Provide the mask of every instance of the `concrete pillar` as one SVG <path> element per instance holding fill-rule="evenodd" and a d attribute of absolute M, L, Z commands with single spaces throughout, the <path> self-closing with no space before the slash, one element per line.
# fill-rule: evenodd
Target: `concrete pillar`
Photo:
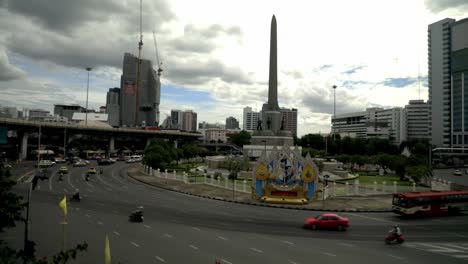
<path fill-rule="evenodd" d="M 243 182 L 243 192 L 246 192 L 246 185 L 247 181 L 245 179 Z"/>
<path fill-rule="evenodd" d="M 176 177 L 176 170 L 174 168 L 173 173 L 174 180 Z"/>
<path fill-rule="evenodd" d="M 336 182 L 333 182 L 332 187 L 333 185 L 332 195 L 335 196 L 336 196 Z"/>
<path fill-rule="evenodd" d="M 374 188 L 374 193 L 378 192 L 377 191 L 377 183 L 378 182 L 374 181 L 374 186 L 373 190 Z"/>
<path fill-rule="evenodd" d="M 412 184 L 413 188 L 413 192 L 416 192 L 416 184 L 414 181 Z"/>
<path fill-rule="evenodd" d="M 177 150 L 178 146 L 178 141 L 176 140 L 174 140 L 174 148 L 176 148 Z"/>
<path fill-rule="evenodd" d="M 393 183 L 393 193 L 397 193 L 397 183 L 395 180 Z"/>
<path fill-rule="evenodd" d="M 225 178 L 224 181 L 225 181 L 224 184 L 226 189 L 228 189 L 228 179 Z"/>
<path fill-rule="evenodd" d="M 347 181 L 345 184 L 345 189 L 347 197 L 349 194 L 349 184 Z"/>
<path fill-rule="evenodd" d="M 382 184 L 382 192 L 385 192 L 386 181 L 383 181 Z"/>
<path fill-rule="evenodd" d="M 168 178 L 168 171 L 169 170 L 165 169 L 165 178 Z"/>
<path fill-rule="evenodd" d="M 110 136 L 109 141 L 109 148 L 108 150 L 109 154 L 115 151 L 115 138 L 114 136 Z"/>
<path fill-rule="evenodd" d="M 217 180 L 217 185 L 220 186 L 221 185 L 220 182 L 220 177 L 218 177 Z"/>
<path fill-rule="evenodd" d="M 27 155 L 28 139 L 29 135 L 26 133 L 24 133 L 22 138 L 21 141 L 21 150 L 19 159 L 21 160 L 26 159 Z"/>
<path fill-rule="evenodd" d="M 354 184 L 354 194 L 357 195 L 359 194 L 359 180 L 357 179 L 355 179 Z"/>

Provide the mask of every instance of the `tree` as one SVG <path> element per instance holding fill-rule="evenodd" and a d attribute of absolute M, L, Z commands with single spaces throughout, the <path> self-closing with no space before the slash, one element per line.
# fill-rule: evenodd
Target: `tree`
<path fill-rule="evenodd" d="M 407 176 L 412 178 L 415 182 L 419 183 L 421 179 L 427 175 L 429 171 L 427 167 L 423 165 L 419 165 L 417 166 L 409 166 L 406 168 L 406 172 Z"/>
<path fill-rule="evenodd" d="M 244 165 L 243 159 L 241 158 L 229 157 L 226 161 L 227 165 L 227 168 L 229 172 L 229 179 L 237 179 L 237 176 L 238 174 L 241 170 Z"/>
<path fill-rule="evenodd" d="M 234 144 L 242 147 L 242 146 L 250 144 L 251 136 L 247 131 L 243 130 L 242 131 L 236 134 L 233 134 L 229 135 L 229 141 Z"/>
<path fill-rule="evenodd" d="M 16 226 L 16 221 L 26 221 L 21 215 L 22 210 L 27 206 L 22 197 L 11 192 L 12 187 L 16 184 L 16 181 L 10 179 L 11 175 L 8 169 L 4 167 L 2 163 L 0 163 L 0 210 L 1 214 L 0 221 L 0 233 L 6 229 L 11 228 Z M 35 255 L 35 247 L 36 243 L 30 240 L 26 241 L 26 251 L 22 250 L 17 251 L 9 247 L 4 241 L 0 240 L 0 257 L 1 263 L 10 263 L 12 264 L 21 262 L 25 263 L 42 264 L 54 263 L 53 264 L 65 263 L 69 260 L 75 259 L 78 253 L 82 251 L 86 251 L 88 244 L 85 242 L 78 245 L 74 248 L 62 251 L 51 257 L 52 263 L 43 258 L 38 259 Z"/>

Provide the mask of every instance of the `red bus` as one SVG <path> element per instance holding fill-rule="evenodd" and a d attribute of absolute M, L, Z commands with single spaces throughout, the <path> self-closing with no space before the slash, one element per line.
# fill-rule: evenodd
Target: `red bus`
<path fill-rule="evenodd" d="M 448 214 L 453 213 L 457 213 L 464 210 L 468 210 L 468 191 L 432 191 L 430 192 L 421 192 L 399 193 L 393 194 L 392 207 L 392 211 L 398 214 L 406 216 L 427 216 Z"/>

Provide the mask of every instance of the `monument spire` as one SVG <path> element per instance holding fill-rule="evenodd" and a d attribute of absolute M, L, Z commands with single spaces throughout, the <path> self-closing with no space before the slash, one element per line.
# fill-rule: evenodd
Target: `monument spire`
<path fill-rule="evenodd" d="M 277 38 L 276 19 L 274 14 L 271 21 L 270 45 L 270 55 L 269 74 L 269 78 L 268 101 L 268 106 L 269 110 L 279 110 L 277 95 Z"/>

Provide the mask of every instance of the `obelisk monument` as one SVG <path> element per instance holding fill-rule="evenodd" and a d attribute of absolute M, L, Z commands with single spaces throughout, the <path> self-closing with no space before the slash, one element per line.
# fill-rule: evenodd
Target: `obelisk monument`
<path fill-rule="evenodd" d="M 276 17 L 273 15 L 271 22 L 270 45 L 269 70 L 268 102 L 263 105 L 261 113 L 261 123 L 257 126 L 257 130 L 254 131 L 251 142 L 252 145 L 244 146 L 244 150 L 253 151 L 258 153 L 258 149 L 266 149 L 268 145 L 271 149 L 274 146 L 282 146 L 286 143 L 291 147 L 293 144 L 292 132 L 283 129 L 281 117 L 281 110 L 278 103 L 278 79 L 277 72 L 278 74 L 277 65 L 277 28 Z"/>

